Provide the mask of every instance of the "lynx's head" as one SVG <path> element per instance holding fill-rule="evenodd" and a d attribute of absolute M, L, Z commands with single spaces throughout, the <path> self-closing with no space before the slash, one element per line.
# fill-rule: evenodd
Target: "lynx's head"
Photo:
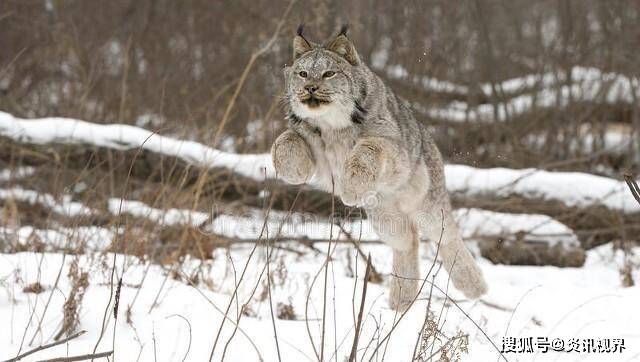
<path fill-rule="evenodd" d="M 346 35 L 347 27 L 343 27 L 339 34 L 334 38 L 321 45 L 312 43 L 303 37 L 301 25 L 293 41 L 293 64 L 285 68 L 285 100 L 290 119 L 296 121 L 304 119 L 321 128 L 343 128 L 361 120 L 364 111 L 358 102 L 361 93 L 358 80 L 358 69 L 362 67 L 360 59 L 353 45 Z"/>

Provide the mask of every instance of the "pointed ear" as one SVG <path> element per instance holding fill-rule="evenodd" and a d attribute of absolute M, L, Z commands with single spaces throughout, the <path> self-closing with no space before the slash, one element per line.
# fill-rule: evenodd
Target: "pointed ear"
<path fill-rule="evenodd" d="M 303 37 L 298 35 L 294 38 L 293 43 L 293 59 L 294 61 L 307 52 L 311 50 L 311 46 L 310 45 Z"/>
<path fill-rule="evenodd" d="M 344 25 L 339 35 L 325 46 L 326 49 L 334 52 L 346 59 L 350 64 L 355 66 L 360 64 L 360 60 L 356 50 L 354 46 L 351 41 L 347 38 L 346 33 L 347 29 Z"/>
<path fill-rule="evenodd" d="M 293 43 L 293 61 L 297 60 L 301 56 L 312 49 L 311 44 L 304 38 L 303 33 L 303 24 L 300 24 L 297 30 L 297 34 L 294 38 Z"/>

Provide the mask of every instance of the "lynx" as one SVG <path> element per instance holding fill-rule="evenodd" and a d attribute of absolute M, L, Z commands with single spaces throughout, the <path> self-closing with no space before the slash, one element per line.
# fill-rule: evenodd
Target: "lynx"
<path fill-rule="evenodd" d="M 421 236 L 439 244 L 439 256 L 455 287 L 460 290 L 469 298 L 477 298 L 486 292 L 487 287 L 480 269 L 463 242 L 458 228 L 452 215 L 450 201 L 445 186 L 442 156 L 424 124 L 417 121 L 408 106 L 399 100 L 389 87 L 362 62 L 344 27 L 339 34 L 323 44 L 317 44 L 307 41 L 300 26 L 293 40 L 293 64 L 284 68 L 285 86 L 284 104 L 288 120 L 288 129 L 275 140 L 271 150 L 274 166 L 279 177 L 291 184 L 312 183 L 339 196 L 345 205 L 362 207 L 381 240 L 391 247 L 393 256 L 393 272 L 390 279 L 389 305 L 396 310 L 406 308 L 415 299 L 420 281 L 419 243 Z"/>

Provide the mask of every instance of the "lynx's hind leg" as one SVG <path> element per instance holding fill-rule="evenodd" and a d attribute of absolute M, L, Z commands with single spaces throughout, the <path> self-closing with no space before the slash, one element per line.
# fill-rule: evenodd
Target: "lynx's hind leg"
<path fill-rule="evenodd" d="M 460 234 L 459 230 L 450 210 L 450 206 L 447 204 L 438 209 L 434 208 L 432 213 L 424 220 L 420 221 L 429 240 L 435 243 L 440 242 L 439 250 L 438 254 L 455 287 L 464 293 L 467 298 L 474 299 L 478 298 L 485 293 L 488 289 L 481 270 L 470 252 L 465 245 Z"/>
<path fill-rule="evenodd" d="M 402 311 L 409 307 L 418 293 L 420 277 L 419 256 L 419 251 L 418 244 L 416 241 L 409 250 L 404 250 L 392 249 L 393 256 L 392 267 L 392 274 L 389 287 L 389 305 L 392 309 Z"/>
<path fill-rule="evenodd" d="M 403 310 L 410 306 L 417 294 L 420 277 L 419 252 L 419 240 L 417 231 L 414 223 L 406 216 L 398 212 L 388 212 L 383 215 L 368 214 L 372 223 L 381 240 L 391 247 L 392 251 L 392 271 L 389 281 L 389 304 L 392 309 L 399 310 Z"/>

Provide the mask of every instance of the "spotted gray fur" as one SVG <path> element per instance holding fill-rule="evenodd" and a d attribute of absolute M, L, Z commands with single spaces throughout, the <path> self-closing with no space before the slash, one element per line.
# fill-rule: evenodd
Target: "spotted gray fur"
<path fill-rule="evenodd" d="M 344 204 L 362 206 L 381 239 L 393 249 L 393 276 L 390 281 L 389 303 L 394 309 L 406 308 L 416 296 L 420 274 L 418 248 L 420 238 L 426 238 L 434 242 L 440 242 L 439 255 L 455 286 L 470 298 L 477 298 L 487 291 L 487 287 L 480 269 L 464 244 L 452 215 L 449 197 L 446 191 L 442 159 L 436 145 L 423 123 L 417 121 L 408 106 L 397 97 L 389 87 L 362 62 L 345 29 L 337 36 L 324 44 L 316 44 L 307 40 L 300 29 L 293 41 L 293 64 L 284 68 L 285 86 L 285 106 L 289 121 L 289 129 L 277 138 L 272 147 L 273 162 L 279 177 L 292 184 L 312 183 L 341 197 Z"/>

